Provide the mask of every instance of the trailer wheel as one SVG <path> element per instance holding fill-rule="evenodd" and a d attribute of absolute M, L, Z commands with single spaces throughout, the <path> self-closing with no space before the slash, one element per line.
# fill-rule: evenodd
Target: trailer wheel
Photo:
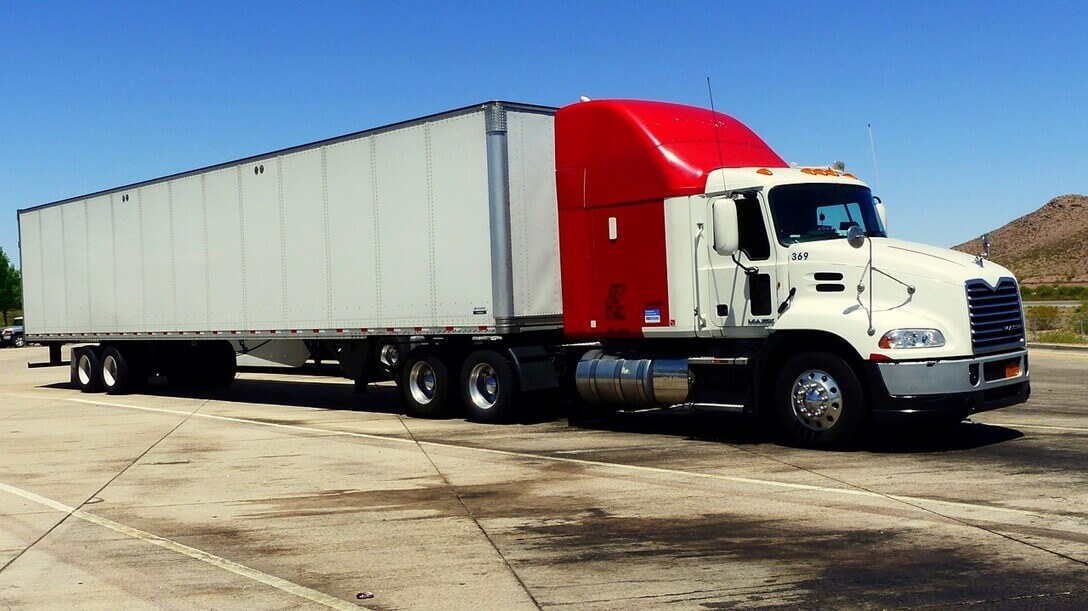
<path fill-rule="evenodd" d="M 229 342 L 218 342 L 214 344 L 207 346 L 202 355 L 205 360 L 205 370 L 204 379 L 209 386 L 216 387 L 226 387 L 233 383 L 237 374 L 237 359 L 235 350 Z"/>
<path fill-rule="evenodd" d="M 462 399 L 468 411 L 469 420 L 488 423 L 510 422 L 514 417 L 516 412 L 516 401 L 519 391 L 517 380 L 510 362 L 500 353 L 489 350 L 480 350 L 469 355 L 461 370 L 461 378 Z"/>
<path fill-rule="evenodd" d="M 776 381 L 773 397 L 775 415 L 782 430 L 794 441 L 804 445 L 819 447 L 841 446 L 851 441 L 857 433 L 864 418 L 865 400 L 861 384 L 851 366 L 842 358 L 835 354 L 823 352 L 801 353 L 789 359 L 780 371 Z"/>
<path fill-rule="evenodd" d="M 432 350 L 425 348 L 417 348 L 404 358 L 399 378 L 399 387 L 408 414 L 415 417 L 428 418 L 437 418 L 448 415 L 457 399 L 454 382 L 445 364 Z"/>
<path fill-rule="evenodd" d="M 101 362 L 95 347 L 74 348 L 71 360 L 71 381 L 81 392 L 88 393 L 100 392 L 102 383 L 101 376 Z"/>
<path fill-rule="evenodd" d="M 377 344 L 375 352 L 375 359 L 380 370 L 385 374 L 396 379 L 396 372 L 402 357 L 403 346 L 393 341 Z"/>
<path fill-rule="evenodd" d="M 102 385 L 107 394 L 116 395 L 128 393 L 146 381 L 147 375 L 141 373 L 141 367 L 130 351 L 111 346 L 104 350 L 101 360 L 101 373 Z"/>

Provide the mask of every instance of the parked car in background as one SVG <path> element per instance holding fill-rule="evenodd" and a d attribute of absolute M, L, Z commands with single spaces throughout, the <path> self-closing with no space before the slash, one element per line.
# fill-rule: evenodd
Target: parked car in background
<path fill-rule="evenodd" d="M 16 347 L 21 347 L 25 346 L 25 340 L 23 322 L 23 317 L 16 317 L 13 325 L 4 327 L 0 333 L 0 346 L 7 347 L 11 346 Z"/>

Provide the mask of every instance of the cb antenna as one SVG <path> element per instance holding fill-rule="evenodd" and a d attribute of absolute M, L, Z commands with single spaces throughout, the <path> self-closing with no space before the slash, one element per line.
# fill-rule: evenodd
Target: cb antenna
<path fill-rule="evenodd" d="M 716 113 L 711 82 L 710 76 L 706 77 L 709 98 L 712 114 L 711 118 L 712 122 L 711 124 L 714 132 L 719 158 L 719 167 L 724 166 L 723 156 L 720 139 L 718 131 L 718 123 L 716 117 Z"/>
<path fill-rule="evenodd" d="M 873 134 L 873 131 L 871 123 L 867 123 L 868 130 L 868 134 L 874 170 L 875 183 L 879 191 L 880 188 L 880 181 L 879 172 L 877 164 L 877 159 Z"/>

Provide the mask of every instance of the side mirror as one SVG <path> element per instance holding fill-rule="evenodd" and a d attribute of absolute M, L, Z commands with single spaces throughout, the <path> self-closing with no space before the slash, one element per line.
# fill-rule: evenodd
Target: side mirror
<path fill-rule="evenodd" d="M 716 201 L 712 204 L 713 236 L 713 247 L 715 251 L 724 256 L 732 256 L 739 248 L 739 226 L 737 216 L 736 202 L 731 199 L 725 198 Z"/>
<path fill-rule="evenodd" d="M 848 228 L 846 238 L 848 243 L 855 248 L 860 248 L 865 243 L 865 233 L 858 225 L 854 224 Z"/>
<path fill-rule="evenodd" d="M 875 205 L 877 214 L 878 214 L 883 229 L 887 232 L 887 225 L 886 208 L 883 202 L 878 201 Z"/>

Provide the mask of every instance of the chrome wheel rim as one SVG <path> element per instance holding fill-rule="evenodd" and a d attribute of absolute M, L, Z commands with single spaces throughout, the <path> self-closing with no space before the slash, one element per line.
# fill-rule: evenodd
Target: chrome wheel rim
<path fill-rule="evenodd" d="M 827 372 L 820 370 L 807 370 L 796 379 L 792 387 L 790 400 L 793 414 L 799 423 L 806 428 L 813 431 L 826 431 L 833 427 L 840 419 L 843 403 L 841 389 L 837 381 Z"/>
<path fill-rule="evenodd" d="M 116 384 L 118 369 L 118 365 L 115 359 L 112 355 L 108 355 L 103 360 L 103 373 L 102 371 L 103 384 L 107 387 L 112 387 Z"/>
<path fill-rule="evenodd" d="M 91 365 L 89 357 L 85 355 L 81 355 L 79 359 L 77 369 L 79 382 L 80 380 L 81 385 L 86 386 L 90 384 L 92 378 L 91 371 Z"/>
<path fill-rule="evenodd" d="M 393 344 L 387 344 L 381 347 L 379 355 L 379 360 L 382 365 L 388 368 L 393 369 L 398 365 L 400 355 L 397 346 Z"/>
<path fill-rule="evenodd" d="M 499 388 L 496 372 L 492 366 L 486 363 L 478 363 L 471 369 L 468 382 L 469 397 L 473 405 L 482 410 L 489 410 L 496 404 L 499 394 Z"/>
<path fill-rule="evenodd" d="M 410 390 L 413 398 L 418 404 L 423 405 L 430 403 L 435 397 L 437 386 L 435 373 L 432 367 L 426 361 L 418 361 L 411 367 L 409 378 Z"/>

